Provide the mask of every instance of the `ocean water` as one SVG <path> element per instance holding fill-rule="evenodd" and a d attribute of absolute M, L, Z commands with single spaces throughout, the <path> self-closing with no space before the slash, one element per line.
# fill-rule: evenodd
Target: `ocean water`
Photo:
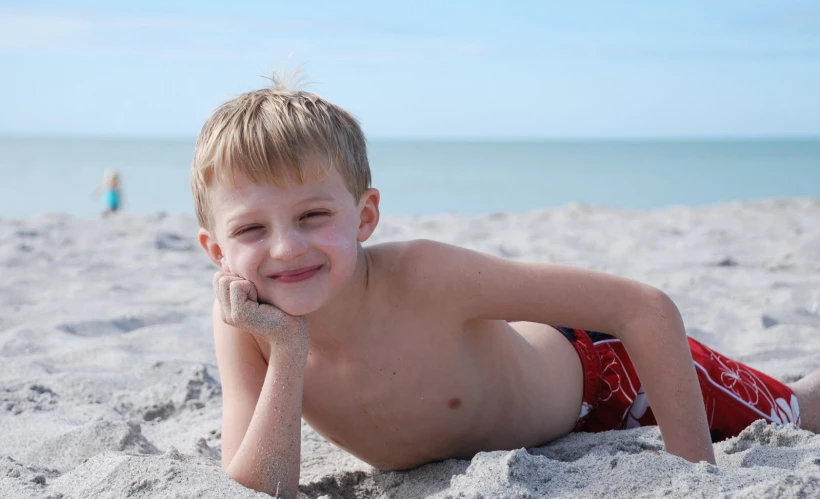
<path fill-rule="evenodd" d="M 648 209 L 676 205 L 697 206 L 727 201 L 785 197 L 820 197 L 820 139 L 798 140 L 569 142 L 524 142 L 370 141 L 369 149 L 374 185 L 382 191 L 382 213 L 389 215 L 426 215 L 448 212 L 474 215 L 555 207 L 575 202 L 629 209 Z M 114 167 L 122 171 L 126 210 L 141 213 L 194 213 L 188 179 L 194 140 L 0 137 L 0 217 L 23 217 L 46 212 L 63 212 L 85 217 L 96 216 L 103 210 L 103 200 L 90 196 L 107 168 Z"/>

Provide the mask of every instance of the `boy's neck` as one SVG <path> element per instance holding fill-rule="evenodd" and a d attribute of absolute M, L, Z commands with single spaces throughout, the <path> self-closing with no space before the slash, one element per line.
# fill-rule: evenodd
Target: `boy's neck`
<path fill-rule="evenodd" d="M 362 341 L 364 329 L 358 326 L 361 322 L 362 315 L 365 311 L 365 305 L 367 301 L 368 287 L 371 271 L 371 264 L 370 257 L 363 247 L 359 243 L 357 254 L 357 263 L 353 274 L 344 288 L 339 292 L 335 298 L 318 310 L 306 316 L 311 335 L 310 348 L 323 354 L 334 355 L 343 350 L 358 349 L 358 344 Z"/>

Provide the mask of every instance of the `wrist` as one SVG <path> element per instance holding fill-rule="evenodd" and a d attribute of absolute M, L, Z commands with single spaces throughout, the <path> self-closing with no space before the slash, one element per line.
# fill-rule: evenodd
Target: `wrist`
<path fill-rule="evenodd" d="M 305 362 L 309 351 L 309 339 L 294 341 L 283 341 L 278 338 L 266 338 L 265 340 L 268 344 L 270 348 L 270 355 L 271 363 L 281 363 L 288 364 L 297 361 Z"/>

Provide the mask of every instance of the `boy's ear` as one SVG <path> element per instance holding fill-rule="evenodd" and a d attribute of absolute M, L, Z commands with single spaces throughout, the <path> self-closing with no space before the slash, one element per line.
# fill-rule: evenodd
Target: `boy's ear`
<path fill-rule="evenodd" d="M 198 239 L 200 244 L 206 252 L 211 260 L 219 267 L 226 271 L 226 263 L 222 251 L 215 238 L 211 234 L 210 232 L 203 228 L 199 229 Z"/>
<path fill-rule="evenodd" d="M 378 224 L 380 215 L 379 208 L 380 194 L 377 189 L 372 188 L 365 191 L 362 196 L 359 203 L 360 218 L 360 222 L 356 239 L 360 242 L 366 241 L 372 234 Z"/>

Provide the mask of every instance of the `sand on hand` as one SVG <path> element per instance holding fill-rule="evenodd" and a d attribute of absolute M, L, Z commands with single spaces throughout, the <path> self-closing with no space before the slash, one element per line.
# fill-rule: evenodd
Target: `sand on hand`
<path fill-rule="evenodd" d="M 221 393 L 210 328 L 213 266 L 195 242 L 196 224 L 193 217 L 131 214 L 100 220 L 52 214 L 0 221 L 0 498 L 94 498 L 267 497 L 232 482 L 219 467 Z M 427 237 L 511 258 L 582 265 L 645 281 L 666 291 L 680 307 L 690 335 L 724 353 L 785 381 L 797 379 L 820 365 L 820 200 L 780 200 L 646 211 L 626 211 L 581 205 L 524 213 L 506 213 L 480 217 L 443 216 L 384 219 L 371 242 Z M 471 460 L 451 460 L 404 472 L 378 472 L 328 443 L 303 423 L 301 493 L 308 497 L 474 497 L 621 497 L 820 497 L 820 437 L 792 426 L 777 427 L 758 421 L 732 439 L 716 444 L 717 466 L 641 452 L 663 448 L 658 430 L 654 427 L 594 434 L 572 434 L 539 448 L 480 453 Z"/>

